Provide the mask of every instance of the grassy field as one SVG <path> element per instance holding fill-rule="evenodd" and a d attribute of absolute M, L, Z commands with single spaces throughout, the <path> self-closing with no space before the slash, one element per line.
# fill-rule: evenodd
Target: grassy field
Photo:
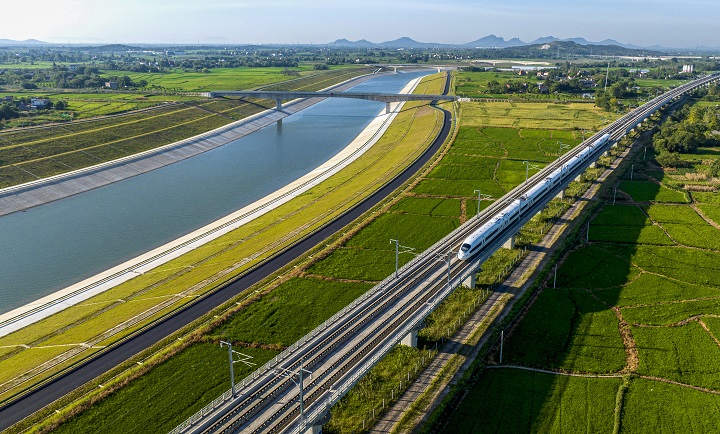
<path fill-rule="evenodd" d="M 8 381 L 37 365 L 40 359 L 25 356 L 29 353 L 23 345 L 41 346 L 47 340 L 68 344 L 75 343 L 80 336 L 85 339 L 92 335 L 103 344 L 110 344 L 132 330 L 125 330 L 118 334 L 103 338 L 104 333 L 123 319 L 124 312 L 114 310 L 127 303 L 118 303 L 117 299 L 155 300 L 159 297 L 186 292 L 194 296 L 213 288 L 277 251 L 280 247 L 311 231 L 329 219 L 351 206 L 382 185 L 420 154 L 440 129 L 441 113 L 420 102 L 409 103 L 380 141 L 351 165 L 305 194 L 242 227 L 148 273 L 21 331 L 0 339 L 0 347 L 13 346 L 13 352 L 0 357 L 0 371 L 5 378 L 3 396 L 7 396 L 15 390 Z M 227 319 L 221 326 L 208 332 L 208 339 L 227 336 L 238 344 L 254 348 L 281 348 L 291 343 L 317 322 L 322 322 L 370 286 L 360 283 L 331 282 L 312 278 L 292 279 L 258 300 L 232 320 Z M 417 93 L 438 93 L 443 83 L 432 76 L 418 86 Z M 147 410 L 149 414 L 169 413 L 170 402 L 162 402 Z M 208 402 L 199 400 L 190 403 L 187 411 L 191 414 Z M 310 321 L 303 320 L 314 300 L 317 308 Z M 113 406 L 97 405 L 98 411 L 110 417 Z M 259 329 L 256 320 L 262 321 L 263 336 L 252 337 Z M 182 422 L 184 413 L 172 411 L 175 416 L 174 423 Z M 89 349 L 80 354 L 84 357 L 98 349 Z M 298 290 L 306 297 L 301 302 L 297 300 Z M 90 423 L 84 414 L 77 423 Z M 257 255 L 254 260 L 246 263 L 241 259 Z M 198 389 L 206 388 L 202 382 L 197 382 Z M 293 308 L 299 313 L 287 316 Z"/>
<path fill-rule="evenodd" d="M 551 283 L 541 291 L 517 326 L 505 338 L 503 364 L 547 370 L 556 374 L 523 371 L 517 368 L 485 369 L 467 397 L 446 422 L 443 432 L 565 432 L 664 433 L 691 432 L 715 432 L 720 424 L 720 417 L 715 410 L 720 394 L 720 277 L 720 230 L 711 224 L 720 216 L 716 192 L 689 193 L 680 187 L 688 172 L 664 172 L 652 161 L 642 161 L 642 151 L 634 162 L 635 180 L 629 180 L 629 170 L 618 183 L 618 205 L 612 205 L 612 188 L 590 223 L 589 243 L 579 242 L 562 260 L 557 276 L 557 290 Z M 695 166 L 690 173 L 706 171 L 710 160 Z M 583 394 L 573 393 L 572 383 L 579 384 Z M 596 378 L 600 374 L 614 374 L 622 378 Z M 570 371 L 579 377 L 559 375 Z M 487 363 L 497 363 L 497 353 Z M 552 415 L 561 415 L 562 426 Z"/>
<path fill-rule="evenodd" d="M 565 130 L 578 129 L 597 130 L 614 119 L 616 115 L 604 112 L 591 104 L 581 103 L 522 103 L 504 102 L 498 103 L 470 102 L 461 104 L 461 115 L 464 126 L 482 126 L 539 129 L 554 129 Z"/>
<path fill-rule="evenodd" d="M 231 90 L 250 89 L 296 78 L 283 73 L 286 68 L 280 67 L 267 67 L 261 68 L 243 67 L 241 68 L 215 68 L 206 73 L 200 72 L 185 72 L 179 69 L 166 73 L 141 73 L 129 71 L 101 71 L 107 74 L 122 76 L 127 75 L 134 83 L 145 79 L 150 87 L 156 86 L 162 88 L 185 92 L 192 91 Z M 301 77 L 318 74 L 310 65 L 289 69 L 299 73 Z"/>
<path fill-rule="evenodd" d="M 610 379 L 562 377 L 548 374 L 508 369 L 487 369 L 478 383 L 464 400 L 462 405 L 454 410 L 451 418 L 440 432 L 445 433 L 545 433 L 612 432 L 614 419 L 615 394 L 622 383 L 622 379 L 614 378 Z M 580 401 L 584 405 L 574 405 Z"/>

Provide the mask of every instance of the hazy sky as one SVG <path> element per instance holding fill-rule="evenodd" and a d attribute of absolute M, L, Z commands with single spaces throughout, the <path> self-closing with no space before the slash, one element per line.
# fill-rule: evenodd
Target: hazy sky
<path fill-rule="evenodd" d="M 465 43 L 492 34 L 507 38 L 518 37 L 527 42 L 543 36 L 580 37 L 595 41 L 611 38 L 621 42 L 647 46 L 657 44 L 670 47 L 720 46 L 720 0 L 554 0 L 550 1 L 516 0 L 244 0 L 12 0 L 0 6 L 4 18 L 0 23 L 0 38 L 20 40 L 32 38 L 54 43 L 130 43 L 135 42 L 184 43 L 327 43 L 339 38 L 360 39 L 381 42 L 405 36 L 424 42 Z"/>

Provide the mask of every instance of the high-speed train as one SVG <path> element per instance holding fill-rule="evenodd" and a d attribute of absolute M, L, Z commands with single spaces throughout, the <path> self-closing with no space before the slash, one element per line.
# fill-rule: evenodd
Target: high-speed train
<path fill-rule="evenodd" d="M 589 160 L 595 160 L 610 139 L 610 134 L 605 134 L 599 139 L 583 148 L 570 160 L 555 170 L 542 181 L 538 183 L 519 198 L 514 200 L 504 208 L 494 217 L 483 225 L 464 240 L 458 253 L 458 259 L 463 260 L 471 257 L 490 242 L 495 241 L 500 232 L 506 227 L 515 223 L 523 211 L 538 201 L 543 199 L 559 185 L 565 183 L 577 167 L 581 166 Z"/>

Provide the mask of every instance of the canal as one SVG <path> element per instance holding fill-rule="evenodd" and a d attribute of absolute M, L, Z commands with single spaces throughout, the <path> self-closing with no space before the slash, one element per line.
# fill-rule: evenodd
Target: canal
<path fill-rule="evenodd" d="M 281 128 L 273 125 L 209 152 L 133 178 L 20 212 L 0 217 L 0 314 L 62 289 L 193 231 L 261 198 L 309 172 L 347 146 L 385 107 L 385 103 L 350 99 L 328 99 L 284 119 Z M 419 72 L 379 77 L 355 86 L 353 92 L 398 92 L 413 79 L 429 73 Z"/>

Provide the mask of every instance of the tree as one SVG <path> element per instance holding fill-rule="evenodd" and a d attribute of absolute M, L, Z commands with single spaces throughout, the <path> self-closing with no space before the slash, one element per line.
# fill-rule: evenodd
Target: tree
<path fill-rule="evenodd" d="M 716 178 L 720 178 L 720 160 L 714 160 L 710 166 L 710 174 L 711 176 Z"/>
<path fill-rule="evenodd" d="M 15 106 L 11 104 L 7 103 L 2 103 L 4 104 L 0 104 L 0 120 L 16 118 L 20 116 L 19 112 Z"/>
<path fill-rule="evenodd" d="M 690 165 L 688 162 L 681 159 L 678 153 L 672 152 L 662 152 L 657 155 L 655 159 L 661 166 L 666 167 L 679 168 L 683 167 L 687 167 Z"/>

